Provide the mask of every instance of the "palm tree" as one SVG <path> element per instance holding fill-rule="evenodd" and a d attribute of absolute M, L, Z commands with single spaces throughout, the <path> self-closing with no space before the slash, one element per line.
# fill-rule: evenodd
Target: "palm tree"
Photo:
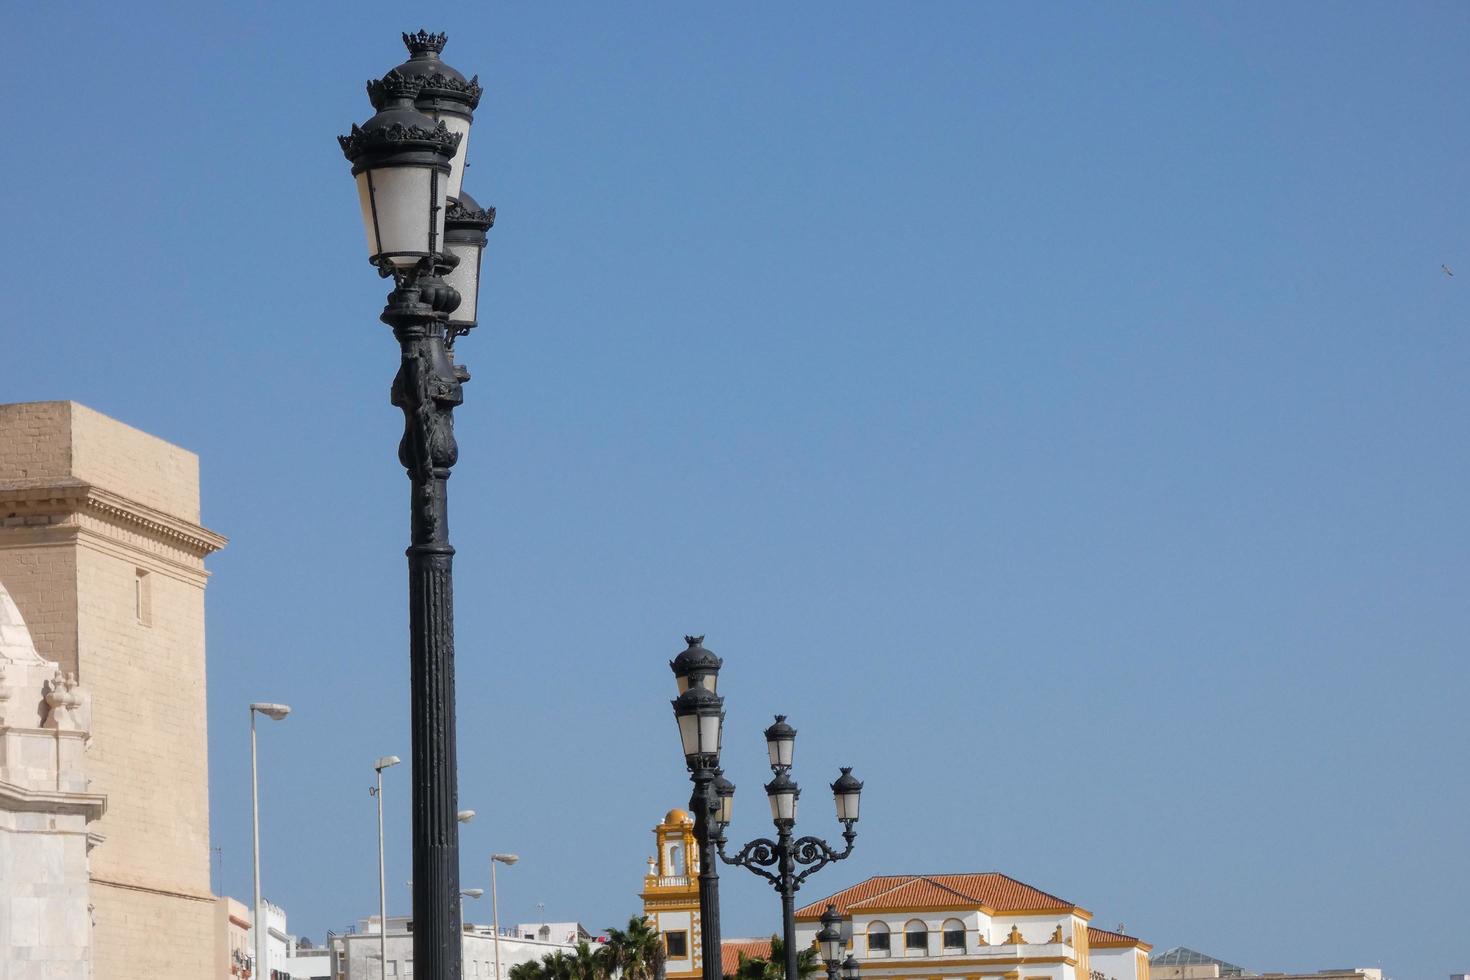
<path fill-rule="evenodd" d="M 607 976 L 621 975 L 622 980 L 664 980 L 665 947 L 660 933 L 650 925 L 646 916 L 631 916 L 626 929 L 607 928 L 608 942 L 602 947 Z"/>
<path fill-rule="evenodd" d="M 742 952 L 739 956 L 737 970 L 732 980 L 785 980 L 785 960 L 784 941 L 778 936 L 773 935 L 771 941 L 771 952 L 769 957 L 748 957 Z M 807 980 L 818 972 L 818 951 L 814 946 L 798 951 L 797 962 L 799 980 Z"/>

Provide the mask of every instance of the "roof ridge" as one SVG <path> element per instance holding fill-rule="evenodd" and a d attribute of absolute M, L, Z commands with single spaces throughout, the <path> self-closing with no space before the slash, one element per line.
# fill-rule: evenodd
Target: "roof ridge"
<path fill-rule="evenodd" d="M 923 876 L 917 876 L 915 880 L 921 880 L 929 882 L 935 886 L 953 894 L 968 901 L 980 904 L 984 904 L 983 899 L 973 895 L 967 894 L 938 880 L 930 876 L 925 875 Z"/>
<path fill-rule="evenodd" d="M 1075 907 L 1075 903 L 1058 895 L 1046 891 L 1028 883 L 1002 872 L 985 872 L 988 874 L 995 874 L 1023 887 L 1029 888 L 1055 901 L 1071 906 Z"/>

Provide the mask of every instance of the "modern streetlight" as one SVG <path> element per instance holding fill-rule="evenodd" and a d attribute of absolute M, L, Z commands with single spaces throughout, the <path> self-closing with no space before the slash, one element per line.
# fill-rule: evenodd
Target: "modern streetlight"
<path fill-rule="evenodd" d="M 826 968 L 828 980 L 840 980 L 840 972 L 845 945 L 841 930 L 841 916 L 837 913 L 835 905 L 829 904 L 821 918 L 821 928 L 815 937 Z"/>
<path fill-rule="evenodd" d="M 471 888 L 460 891 L 462 896 L 473 899 L 478 899 L 482 897 L 484 893 L 484 890 L 480 888 Z"/>
<path fill-rule="evenodd" d="M 448 540 L 446 482 L 458 455 L 451 422 L 469 372 L 451 361 L 454 340 L 475 326 L 483 234 L 493 223 L 493 209 L 480 209 L 461 192 L 468 132 L 483 89 L 440 59 L 447 35 L 422 31 L 402 36 L 411 58 L 367 86 L 376 115 L 338 139 L 356 180 L 371 264 L 395 285 L 380 318 L 392 328 L 402 354 L 390 401 L 405 413 L 405 430 L 397 453 L 411 480 L 411 544 L 408 548 L 412 757 L 413 954 L 420 976 L 430 980 L 461 980 L 462 966 L 453 648 L 452 549 Z"/>
<path fill-rule="evenodd" d="M 491 855 L 492 907 L 492 919 L 495 974 L 495 980 L 500 980 L 500 929 L 498 921 L 498 898 L 496 882 L 496 863 L 502 863 L 509 866 L 518 862 L 519 858 L 518 854 L 508 854 L 496 853 Z"/>
<path fill-rule="evenodd" d="M 806 836 L 793 840 L 800 789 L 789 773 L 793 762 L 796 730 L 787 723 L 784 715 L 776 715 L 774 723 L 764 731 L 770 765 L 775 777 L 764 786 L 777 832 L 776 841 L 761 837 L 744 845 L 733 858 L 725 854 L 725 832 L 732 801 L 721 800 L 719 825 L 716 842 L 720 859 L 726 863 L 741 866 L 768 880 L 781 896 L 787 980 L 798 980 L 794 895 L 806 879 L 826 865 L 849 857 L 853 851 L 863 782 L 852 776 L 851 767 L 841 767 L 839 777 L 831 784 L 837 817 L 842 824 L 845 849 L 839 852 L 821 838 Z M 838 951 L 827 957 L 829 978 L 836 980 L 834 966 Z"/>
<path fill-rule="evenodd" d="M 722 813 L 725 803 L 733 797 L 734 786 L 725 781 L 729 793 L 721 797 L 715 783 L 723 777 L 718 765 L 724 716 L 723 699 L 716 692 L 722 659 L 703 647 L 703 636 L 686 636 L 687 648 L 670 661 L 679 694 L 672 702 L 687 768 L 694 786 L 690 801 L 699 865 L 698 885 L 701 932 L 702 975 L 707 978 L 722 976 L 722 965 L 717 866 L 714 835 L 710 827 Z"/>
<path fill-rule="evenodd" d="M 379 923 L 380 941 L 380 952 L 383 964 L 387 962 L 386 901 L 383 805 L 382 800 L 382 774 L 384 769 L 400 764 L 401 759 L 395 755 L 391 755 L 378 758 L 374 764 L 377 782 L 375 787 L 370 788 L 370 792 L 376 799 L 378 839 L 378 858 L 380 877 L 380 919 Z"/>
<path fill-rule="evenodd" d="M 256 722 L 256 713 L 262 714 L 274 721 L 283 720 L 291 710 L 286 704 L 259 702 L 249 704 L 250 716 L 252 796 L 253 865 L 254 915 L 253 921 L 255 948 L 255 975 L 269 977 L 269 971 L 267 954 L 268 946 L 267 939 L 268 927 L 262 904 L 260 881 L 260 851 Z"/>

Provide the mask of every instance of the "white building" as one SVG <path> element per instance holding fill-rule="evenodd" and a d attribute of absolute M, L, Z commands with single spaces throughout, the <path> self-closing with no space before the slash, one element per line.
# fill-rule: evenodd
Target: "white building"
<path fill-rule="evenodd" d="M 495 980 L 498 947 L 499 977 L 506 978 L 512 967 L 525 962 L 535 962 L 554 952 L 573 953 L 578 941 L 591 940 L 590 934 L 578 923 L 539 923 L 501 928 L 497 944 L 493 927 L 466 923 L 463 937 L 463 977 L 469 980 Z M 411 923 L 410 918 L 389 916 L 387 936 L 387 971 L 383 970 L 378 916 L 360 921 L 357 931 L 328 938 L 334 980 L 391 980 L 414 975 Z"/>
<path fill-rule="evenodd" d="M 980 975 L 1021 976 L 1033 980 L 1149 980 L 1148 944 L 1137 938 L 1090 927 L 1091 913 L 1078 905 L 998 873 L 877 876 L 798 909 L 796 914 L 798 943 L 804 947 L 813 943 L 824 911 L 831 904 L 843 919 L 842 929 L 865 980 L 962 978 Z"/>

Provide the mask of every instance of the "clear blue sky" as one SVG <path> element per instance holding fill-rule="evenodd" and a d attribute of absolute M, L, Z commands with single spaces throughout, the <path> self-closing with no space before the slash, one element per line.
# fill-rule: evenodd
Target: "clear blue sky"
<path fill-rule="evenodd" d="M 524 856 L 502 879 L 505 920 L 578 919 L 597 929 L 632 915 L 653 823 L 688 794 L 670 710 L 668 660 L 694 630 L 726 659 L 728 769 L 740 788 L 735 835 L 765 833 L 761 729 L 778 709 L 797 724 L 804 831 L 836 834 L 824 785 L 847 763 L 869 782 L 857 856 L 809 882 L 807 900 L 873 873 L 1001 870 L 1080 903 L 1161 947 L 1185 944 L 1261 971 L 1380 964 L 1401 980 L 1470 969 L 1462 906 L 1470 873 L 1467 700 L 1470 285 L 1467 198 L 1470 9 L 1462 4 L 1049 5 L 1045 4 L 565 5 L 191 4 L 10 4 L 3 65 L 14 110 L 0 153 L 0 199 L 12 257 L 3 399 L 76 399 L 200 453 L 206 523 L 232 540 L 209 564 L 209 679 L 212 824 L 228 893 L 249 896 L 248 701 L 282 699 L 296 712 L 262 734 L 265 883 L 296 929 L 318 939 L 376 907 L 371 759 L 408 750 L 404 558 L 408 485 L 393 455 L 402 419 L 386 398 L 397 360 L 336 135 L 369 114 L 361 83 L 401 61 L 400 29 L 447 29 L 446 59 L 485 82 L 466 187 L 500 210 L 487 261 L 483 327 L 460 347 L 474 377 L 457 417 L 461 459 L 451 483 L 458 590 L 461 800 L 481 814 L 463 837 L 465 886 L 484 885 L 492 849 Z M 725 872 L 726 934 L 766 934 L 777 925 L 777 897 L 750 875 Z M 407 768 L 388 774 L 392 907 L 407 909 Z"/>

